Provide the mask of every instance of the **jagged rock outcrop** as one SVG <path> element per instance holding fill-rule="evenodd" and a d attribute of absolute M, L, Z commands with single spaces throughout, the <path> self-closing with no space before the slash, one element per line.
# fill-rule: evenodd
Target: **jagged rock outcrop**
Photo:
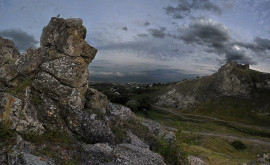
<path fill-rule="evenodd" d="M 0 91 L 1 91 L 7 86 L 15 85 L 13 81 L 12 80 L 17 76 L 16 71 L 15 65 L 14 65 L 16 61 L 19 57 L 19 53 L 15 46 L 13 42 L 7 39 L 3 39 L 0 35 Z"/>
<path fill-rule="evenodd" d="M 37 49 L 30 48 L 24 53 L 20 55 L 11 41 L 0 38 L 0 122 L 1 126 L 7 127 L 17 134 L 28 137 L 27 135 L 41 135 L 45 132 L 54 131 L 65 133 L 72 137 L 76 137 L 83 140 L 77 143 L 87 143 L 88 147 L 81 151 L 73 151 L 92 155 L 83 159 L 82 164 L 86 163 L 97 164 L 165 164 L 162 157 L 158 154 L 151 151 L 147 141 L 139 138 L 129 128 L 121 130 L 128 140 L 124 140 L 122 144 L 116 143 L 116 135 L 113 133 L 112 128 L 123 127 L 131 121 L 138 121 L 130 109 L 120 105 L 115 105 L 109 102 L 106 96 L 95 90 L 88 87 L 89 75 L 88 66 L 98 52 L 84 40 L 86 36 L 86 29 L 82 24 L 82 19 L 74 19 L 52 18 L 48 25 L 44 27 L 41 38 L 41 47 Z M 39 156 L 34 156 L 32 149 L 29 150 L 17 143 L 6 158 L 6 151 L 0 151 L 0 163 L 7 161 L 8 165 L 16 163 L 27 165 L 34 164 L 55 164 L 50 158 L 44 159 Z M 44 146 L 39 147 L 34 144 L 29 144 L 38 150 L 42 150 Z M 103 160 L 102 155 L 103 155 L 112 161 L 109 163 Z"/>
<path fill-rule="evenodd" d="M 253 84 L 252 79 L 244 74 L 238 73 L 240 72 L 244 73 L 245 71 L 248 72 L 249 70 L 249 65 L 241 65 L 234 61 L 229 61 L 223 66 L 219 69 L 216 75 L 218 87 L 217 88 L 218 93 L 222 94 L 226 96 L 241 96 L 250 97 L 251 95 L 252 89 L 254 86 L 254 82 Z"/>
<path fill-rule="evenodd" d="M 46 112 L 51 107 L 53 107 L 51 112 L 40 116 L 41 120 L 44 121 L 47 119 L 51 121 L 56 119 L 58 123 L 59 118 L 53 116 L 62 116 L 60 120 L 62 120 L 61 125 L 62 127 L 66 123 L 68 127 L 76 127 L 75 122 L 68 121 L 70 113 L 77 111 L 81 111 L 84 107 L 85 101 L 85 94 L 87 90 L 89 77 L 88 65 L 95 56 L 97 50 L 89 45 L 84 40 L 86 33 L 86 29 L 82 25 L 82 20 L 78 19 L 72 19 L 52 18 L 48 25 L 43 30 L 41 38 L 41 46 L 40 51 L 44 53 L 44 56 L 38 72 L 34 78 L 32 85 L 35 90 L 41 94 L 41 96 L 47 98 L 41 99 L 41 105 L 38 110 Z M 72 114 L 72 118 L 77 115 L 79 119 L 81 114 L 76 113 L 76 114 Z M 51 123 L 48 123 L 47 127 L 51 127 Z M 74 132 L 79 130 L 73 129 Z M 55 121 L 53 125 L 55 127 Z"/>
<path fill-rule="evenodd" d="M 185 80 L 169 86 L 167 88 L 167 92 L 157 97 L 156 104 L 158 106 L 165 106 L 177 108 L 182 109 L 192 108 L 203 102 L 225 96 L 228 97 L 236 97 L 244 99 L 255 99 L 257 90 L 269 90 L 270 78 L 270 74 L 264 73 L 249 69 L 249 65 L 241 65 L 234 61 L 229 61 L 217 71 L 218 72 L 212 75 L 190 80 Z"/>

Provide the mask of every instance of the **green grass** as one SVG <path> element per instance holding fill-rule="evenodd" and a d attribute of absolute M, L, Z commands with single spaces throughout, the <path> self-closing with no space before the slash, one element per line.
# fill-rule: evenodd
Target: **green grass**
<path fill-rule="evenodd" d="M 269 151 L 270 147 L 270 146 L 266 146 L 257 144 L 248 144 L 250 143 L 244 144 L 248 147 L 246 149 L 242 150 L 235 149 L 231 144 L 232 142 L 228 140 L 222 138 L 214 137 L 197 137 L 197 141 L 196 144 L 188 142 L 195 135 L 189 134 L 185 134 L 186 138 L 184 141 L 186 145 L 185 147 L 185 151 L 189 153 L 189 154 L 196 155 L 202 158 L 203 160 L 211 165 L 221 165 L 225 164 L 232 165 L 236 165 L 246 163 L 251 161 L 256 160 L 256 155 Z"/>
<path fill-rule="evenodd" d="M 204 161 L 211 165 L 221 165 L 225 164 L 232 165 L 236 165 L 249 162 L 256 159 L 256 155 L 264 153 L 270 151 L 270 146 L 260 144 L 256 144 L 248 142 L 242 142 L 248 147 L 243 150 L 237 150 L 232 146 L 233 140 L 228 139 L 219 137 L 207 136 L 202 136 L 197 134 L 197 132 L 203 132 L 218 133 L 228 135 L 238 136 L 243 137 L 251 137 L 257 139 L 262 139 L 264 138 L 256 137 L 249 133 L 236 129 L 224 124 L 218 123 L 201 123 L 189 121 L 181 120 L 181 118 L 176 115 L 159 109 L 155 109 L 155 111 L 150 112 L 146 115 L 145 113 L 135 113 L 141 117 L 147 117 L 162 123 L 166 126 L 175 127 L 180 120 L 180 129 L 184 131 L 180 137 L 178 137 L 183 144 L 183 150 L 189 154 L 200 157 Z"/>
<path fill-rule="evenodd" d="M 253 111 L 254 109 L 254 105 L 248 100 L 244 100 L 238 99 L 234 97 L 221 97 L 219 98 L 214 100 L 208 101 L 199 105 L 195 108 L 191 110 L 186 110 L 188 111 L 192 111 L 193 114 L 197 114 L 207 116 L 218 117 L 216 118 L 222 119 L 228 121 L 242 122 L 243 123 L 256 125 L 265 126 L 269 126 L 270 124 L 270 116 L 261 116 L 257 113 Z"/>
<path fill-rule="evenodd" d="M 229 134 L 239 136 L 246 136 L 259 135 L 260 131 L 256 130 L 256 129 L 251 132 L 253 130 L 244 129 L 240 127 L 234 127 L 223 123 L 213 122 L 197 122 L 191 121 L 184 119 L 181 117 L 171 113 L 168 111 L 166 111 L 155 108 L 153 111 L 149 111 L 147 114 L 139 112 L 136 112 L 136 115 L 142 117 L 148 118 L 157 121 L 161 123 L 161 122 L 168 126 L 175 127 L 176 123 L 180 121 L 181 123 L 180 128 L 184 131 L 198 132 L 196 131 L 205 132 L 214 132 L 224 134 Z"/>
<path fill-rule="evenodd" d="M 8 141 L 14 137 L 15 137 L 14 131 L 13 131 L 8 128 L 0 126 L 0 142 L 7 142 Z"/>
<path fill-rule="evenodd" d="M 17 86 L 7 89 L 7 91 L 6 92 L 11 94 L 11 95 L 15 96 L 19 98 L 22 98 L 23 96 L 23 92 L 27 86 L 30 86 L 32 82 L 32 78 L 25 78 L 23 79 L 19 82 Z"/>
<path fill-rule="evenodd" d="M 127 130 L 125 129 L 121 126 L 113 126 L 112 125 L 111 130 L 115 136 L 115 143 L 118 144 L 122 143 L 126 141 L 127 141 Z"/>
<path fill-rule="evenodd" d="M 78 164 L 81 160 L 85 160 L 85 159 L 84 155 L 81 155 L 82 147 L 78 144 L 76 142 L 75 137 L 73 137 L 64 132 L 60 132 L 56 130 L 51 130 L 46 132 L 42 135 L 32 134 L 21 134 L 22 137 L 26 140 L 37 146 L 33 152 L 35 153 L 33 154 L 39 156 L 45 159 L 48 157 L 48 158 L 52 158 L 55 162 L 56 164 L 63 165 L 73 165 Z"/>

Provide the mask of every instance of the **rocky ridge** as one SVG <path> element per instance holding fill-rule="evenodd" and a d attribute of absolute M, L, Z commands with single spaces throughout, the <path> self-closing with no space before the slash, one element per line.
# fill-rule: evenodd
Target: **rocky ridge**
<path fill-rule="evenodd" d="M 245 65 L 239 64 L 234 61 L 229 61 L 217 71 L 219 72 L 212 75 L 190 80 L 185 80 L 168 86 L 166 90 L 167 92 L 157 97 L 155 105 L 160 106 L 165 106 L 172 107 L 180 109 L 184 109 L 191 108 L 195 107 L 201 103 L 212 100 L 222 97 L 233 97 L 246 100 L 253 100 L 257 99 L 257 92 L 270 90 L 270 74 L 256 71 L 249 68 L 249 65 Z M 256 110 L 263 111 L 269 109 L 270 104 L 265 103 L 261 107 Z"/>
<path fill-rule="evenodd" d="M 84 40 L 86 36 L 86 29 L 82 24 L 82 19 L 66 19 L 53 17 L 49 23 L 43 30 L 40 43 L 41 47 L 37 49 L 30 48 L 20 56 L 12 41 L 0 37 L 0 121 L 1 127 L 14 131 L 17 138 L 16 142 L 12 145 L 8 145 L 9 151 L 5 150 L 0 150 L 0 164 L 17 165 L 21 164 L 25 165 L 42 164 L 57 164 L 55 158 L 34 153 L 45 148 L 28 141 L 29 136 L 41 137 L 50 131 L 56 131 L 64 133 L 68 136 L 73 137 L 79 137 L 82 141 L 76 140 L 76 147 L 81 146 L 80 151 L 74 150 L 80 155 L 85 157 L 78 164 L 145 164 L 149 165 L 153 164 L 165 164 L 163 158 L 158 154 L 150 150 L 152 143 L 148 140 L 138 136 L 138 132 L 133 133 L 132 127 L 124 129 L 123 133 L 127 136 L 119 142 L 116 129 L 123 128 L 130 123 L 135 123 L 137 127 L 144 127 L 129 109 L 120 105 L 115 105 L 109 102 L 106 96 L 95 90 L 88 87 L 89 73 L 88 66 L 95 56 L 98 50 L 91 46 Z M 155 135 L 148 130 L 147 134 L 155 139 Z M 170 142 L 175 137 L 167 135 Z M 160 133 L 166 137 L 167 131 Z M 68 154 L 64 158 L 70 161 Z M 148 124 L 149 129 L 154 124 Z M 5 145 L 0 142 L 0 146 Z"/>

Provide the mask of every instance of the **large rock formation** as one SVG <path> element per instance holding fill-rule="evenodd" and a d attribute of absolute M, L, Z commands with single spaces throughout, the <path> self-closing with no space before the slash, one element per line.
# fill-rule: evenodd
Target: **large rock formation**
<path fill-rule="evenodd" d="M 107 152 L 107 157 L 112 159 L 113 164 L 165 164 L 162 157 L 150 150 L 146 140 L 140 138 L 140 143 L 130 144 L 128 140 L 123 141 L 124 144 L 115 144 L 117 138 L 113 133 L 112 128 L 119 127 L 123 128 L 125 124 L 132 120 L 136 120 L 135 116 L 128 108 L 110 103 L 106 96 L 95 90 L 88 87 L 89 73 L 88 66 L 97 53 L 97 49 L 93 48 L 84 40 L 86 36 L 86 29 L 82 24 L 82 19 L 74 19 L 52 18 L 48 25 L 44 27 L 41 38 L 41 47 L 37 49 L 30 48 L 24 54 L 20 55 L 11 41 L 0 38 L 0 124 L 22 135 L 32 134 L 42 134 L 51 130 L 73 135 L 84 141 L 82 143 L 90 143 L 85 152 L 95 155 L 99 151 L 96 143 L 107 144 L 111 150 Z M 29 164 L 30 159 L 37 162 L 40 157 L 32 155 L 30 150 L 25 150 L 24 147 L 15 147 L 13 154 L 8 162 L 23 162 L 20 164 Z M 132 134 L 132 130 L 124 130 L 128 139 L 138 138 Z M 104 162 L 101 163 L 93 158 L 89 159 L 94 164 L 107 164 Z M 98 156 L 98 160 L 108 151 L 102 151 Z M 20 160 L 17 159 L 23 150 Z"/>

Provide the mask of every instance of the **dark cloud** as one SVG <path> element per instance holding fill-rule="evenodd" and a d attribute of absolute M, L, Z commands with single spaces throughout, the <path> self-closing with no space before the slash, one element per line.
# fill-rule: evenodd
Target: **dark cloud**
<path fill-rule="evenodd" d="M 270 50 L 270 40 L 269 39 L 265 39 L 258 37 L 256 37 L 254 41 L 260 49 L 265 50 Z"/>
<path fill-rule="evenodd" d="M 181 36 L 177 36 L 178 39 L 182 39 L 184 41 L 189 44 L 194 44 L 203 46 L 207 48 L 206 51 L 209 53 L 214 53 L 220 55 L 225 55 L 226 60 L 232 60 L 237 61 L 240 63 L 256 64 L 255 63 L 252 58 L 248 57 L 247 55 L 247 51 L 236 46 L 240 44 L 240 43 L 236 43 L 231 37 L 229 31 L 223 24 L 215 22 L 209 19 L 201 18 L 200 18 L 193 20 L 189 26 L 189 27 L 180 30 L 182 34 Z M 265 47 L 267 46 L 267 42 L 264 41 L 266 40 L 257 40 Z M 250 46 L 249 47 L 253 46 L 252 44 L 242 43 L 241 44 L 247 47 Z M 171 36 L 175 38 L 177 37 L 175 36 Z"/>
<path fill-rule="evenodd" d="M 192 10 L 197 10 L 210 11 L 214 12 L 218 14 L 221 14 L 222 12 L 221 8 L 215 4 L 211 2 L 208 0 L 178 0 L 178 4 L 176 7 L 170 6 L 166 6 L 168 7 L 164 8 L 167 14 L 172 16 L 173 18 L 177 19 L 181 19 L 190 14 Z"/>
<path fill-rule="evenodd" d="M 31 35 L 19 29 L 12 29 L 8 30 L 9 29 L 0 31 L 0 35 L 6 38 L 13 40 L 15 44 L 18 49 L 18 50 L 23 51 L 31 47 L 35 48 L 38 41 Z"/>
<path fill-rule="evenodd" d="M 126 27 L 122 27 L 122 30 L 127 31 L 128 31 L 128 28 Z"/>
<path fill-rule="evenodd" d="M 158 29 L 148 29 L 148 30 L 153 37 L 160 38 L 164 38 L 166 34 L 165 35 L 166 27 L 161 27 Z"/>
<path fill-rule="evenodd" d="M 221 53 L 225 53 L 226 60 L 229 61 L 237 61 L 238 63 L 249 64 L 256 64 L 253 59 L 247 56 L 246 55 L 246 51 L 242 50 L 238 50 L 234 49 L 231 47 L 228 47 L 224 48 L 220 50 L 217 50 Z"/>
<path fill-rule="evenodd" d="M 177 19 L 181 19 L 185 17 L 183 15 L 179 13 L 175 13 L 174 15 L 173 13 L 173 18 Z"/>
<path fill-rule="evenodd" d="M 214 22 L 214 21 L 207 19 L 203 18 L 199 18 L 194 20 L 193 21 L 189 26 L 188 28 L 180 30 L 182 31 L 181 39 L 188 43 L 195 43 L 203 45 L 211 46 L 216 47 L 223 47 L 230 40 L 230 36 L 229 31 L 223 24 Z"/>
<path fill-rule="evenodd" d="M 245 43 L 247 42 L 234 42 L 234 45 L 241 46 L 239 47 L 244 47 L 244 48 L 252 50 L 253 52 L 260 53 L 265 51 L 270 50 L 270 41 L 269 39 L 265 39 L 258 37 L 256 37 L 253 42 Z"/>
<path fill-rule="evenodd" d="M 141 34 L 136 34 L 140 37 L 147 37 L 149 35 L 145 33 L 139 33 Z"/>
<path fill-rule="evenodd" d="M 147 20 L 144 24 L 145 26 L 149 26 L 151 23 L 150 24 Z"/>

